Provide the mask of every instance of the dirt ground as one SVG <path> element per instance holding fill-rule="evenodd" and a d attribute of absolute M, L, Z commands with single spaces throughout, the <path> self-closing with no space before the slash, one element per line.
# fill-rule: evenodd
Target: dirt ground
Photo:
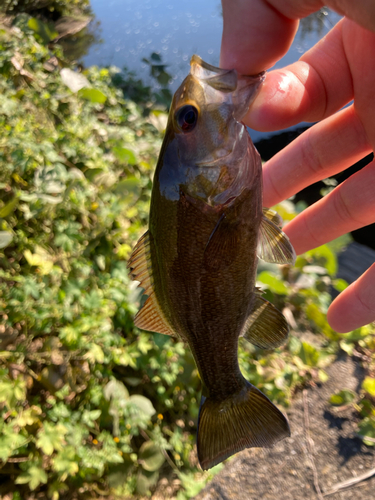
<path fill-rule="evenodd" d="M 356 412 L 352 406 L 345 408 L 333 408 L 328 401 L 329 396 L 336 391 L 345 388 L 359 392 L 364 375 L 362 369 L 350 358 L 344 358 L 333 363 L 327 370 L 330 378 L 325 384 L 307 389 L 296 398 L 291 409 L 287 412 L 290 423 L 292 436 L 268 450 L 258 449 L 245 450 L 228 462 L 223 470 L 196 496 L 196 500 L 276 500 L 322 500 L 326 498 L 330 500 L 365 500 L 375 499 L 375 448 L 366 446 L 356 435 Z M 346 480 L 362 479 L 348 488 L 343 488 L 339 485 Z M 374 468 L 372 476 L 366 480 L 360 478 Z"/>

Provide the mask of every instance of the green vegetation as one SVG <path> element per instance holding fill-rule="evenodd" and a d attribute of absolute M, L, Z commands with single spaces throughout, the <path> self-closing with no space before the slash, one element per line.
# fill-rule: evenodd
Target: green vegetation
<path fill-rule="evenodd" d="M 33 13 L 45 11 L 58 16 L 65 15 L 70 15 L 75 12 L 81 13 L 84 11 L 88 10 L 90 4 L 88 0 L 2 0 L 2 4 L 0 7 L 0 11 L 10 14 L 23 12 L 28 13 L 33 12 Z"/>
<path fill-rule="evenodd" d="M 146 228 L 152 177 L 166 121 L 167 82 L 165 68 L 155 55 L 148 60 L 155 76 L 162 79 L 164 90 L 156 97 L 132 75 L 115 68 L 89 68 L 81 73 L 66 64 L 60 46 L 47 44 L 54 36 L 54 28 L 24 14 L 15 19 L 12 28 L 0 27 L 0 303 L 0 455 L 1 493 L 13 493 L 13 500 L 30 498 L 34 493 L 45 499 L 99 498 L 103 493 L 113 498 L 128 498 L 154 491 L 159 478 L 178 479 L 174 494 L 181 500 L 195 495 L 213 473 L 199 472 L 194 447 L 199 400 L 200 382 L 191 354 L 183 344 L 160 334 L 151 335 L 135 329 L 132 319 L 140 304 L 140 293 L 129 280 L 125 266 L 133 244 Z M 366 327 L 340 337 L 326 323 L 325 314 L 330 302 L 330 286 L 342 290 L 347 284 L 334 278 L 337 264 L 334 252 L 325 245 L 298 258 L 295 268 L 262 265 L 258 278 L 268 297 L 285 313 L 293 329 L 287 344 L 271 353 L 240 343 L 239 358 L 244 375 L 278 404 L 288 406 L 296 390 L 310 381 L 324 382 L 327 377 L 324 368 L 341 348 L 350 355 L 360 350 L 367 353 L 370 376 L 374 349 L 373 328 Z M 375 436 L 374 379 L 369 377 L 363 385 L 367 395 L 360 408 L 364 418 L 360 432 L 368 437 Z M 296 214 L 290 202 L 276 208 L 286 220 Z"/>

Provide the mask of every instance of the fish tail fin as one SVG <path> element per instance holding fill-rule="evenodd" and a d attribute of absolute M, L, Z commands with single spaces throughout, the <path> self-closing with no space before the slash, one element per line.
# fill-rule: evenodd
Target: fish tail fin
<path fill-rule="evenodd" d="M 246 448 L 255 447 L 270 447 L 278 441 L 291 435 L 287 419 L 265 395 L 250 383 L 246 382 L 246 386 L 238 392 L 223 400 L 202 397 L 199 415 L 197 443 L 198 459 L 203 470 L 209 469 L 236 453 Z"/>

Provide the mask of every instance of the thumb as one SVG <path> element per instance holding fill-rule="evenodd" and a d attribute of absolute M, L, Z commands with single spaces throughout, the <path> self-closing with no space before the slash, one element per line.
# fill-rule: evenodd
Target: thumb
<path fill-rule="evenodd" d="M 261 0 L 222 0 L 223 12 L 223 29 L 220 64 L 221 68 L 236 69 L 240 74 L 249 75 L 256 74 L 274 65 L 288 50 L 293 40 L 298 27 L 298 20 L 289 19 L 271 6 L 268 2 Z"/>

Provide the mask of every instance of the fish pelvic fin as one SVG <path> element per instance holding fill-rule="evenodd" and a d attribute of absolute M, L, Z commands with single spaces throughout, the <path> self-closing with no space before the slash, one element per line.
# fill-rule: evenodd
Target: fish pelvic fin
<path fill-rule="evenodd" d="M 270 447 L 280 440 L 290 436 L 290 431 L 287 419 L 278 409 L 264 394 L 251 384 L 245 381 L 246 385 L 240 391 L 221 401 L 208 397 L 202 397 L 202 401 L 199 416 L 197 442 L 198 460 L 203 470 L 208 470 L 239 451 L 253 447 Z"/>
<path fill-rule="evenodd" d="M 240 335 L 254 345 L 263 349 L 273 349 L 283 344 L 287 338 L 289 329 L 286 319 L 280 311 L 271 303 L 260 296 L 258 290 L 256 290 L 253 306 Z"/>

